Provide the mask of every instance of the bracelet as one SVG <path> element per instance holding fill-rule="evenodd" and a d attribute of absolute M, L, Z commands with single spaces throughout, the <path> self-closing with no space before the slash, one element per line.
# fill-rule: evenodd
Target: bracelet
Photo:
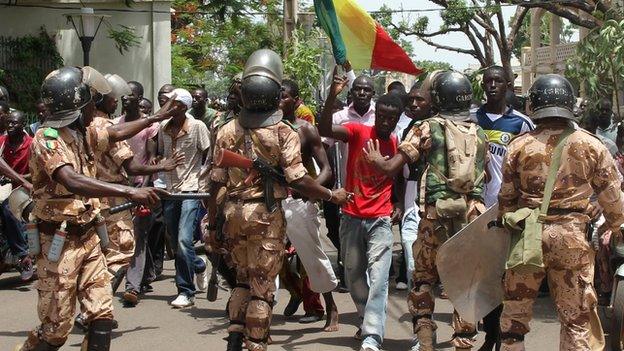
<path fill-rule="evenodd" d="M 327 189 L 329 190 L 329 198 L 325 201 L 330 202 L 331 202 L 331 201 L 333 197 L 333 191 L 331 189 Z"/>

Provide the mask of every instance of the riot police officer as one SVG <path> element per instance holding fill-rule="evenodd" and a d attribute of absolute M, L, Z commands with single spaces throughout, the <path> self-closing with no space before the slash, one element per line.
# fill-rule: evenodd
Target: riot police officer
<path fill-rule="evenodd" d="M 267 347 L 275 286 L 275 279 L 282 265 L 284 249 L 285 222 L 281 202 L 287 195 L 287 186 L 267 177 L 255 177 L 251 183 L 245 182 L 251 170 L 235 168 L 222 168 L 215 165 L 211 172 L 211 193 L 216 194 L 220 188 L 227 187 L 227 196 L 222 210 L 225 221 L 223 229 L 237 275 L 237 285 L 232 291 L 229 303 L 228 351 L 242 350 L 243 338 L 249 351 L 265 351 Z M 299 137 L 292 127 L 282 121 L 282 113 L 279 109 L 283 71 L 282 59 L 274 52 L 267 49 L 255 51 L 248 59 L 244 69 L 241 86 L 242 109 L 238 117 L 228 122 L 219 129 L 213 155 L 218 155 L 220 150 L 227 149 L 252 159 L 259 158 L 281 171 L 289 185 L 311 199 L 323 199 L 340 204 L 347 201 L 349 194 L 342 189 L 332 191 L 319 185 L 310 177 L 302 163 Z M 208 206 L 210 235 L 214 237 L 216 210 L 216 201 L 212 199 Z"/>
<path fill-rule="evenodd" d="M 95 106 L 92 97 L 93 91 L 109 92 L 110 88 L 101 74 L 92 68 L 64 67 L 49 73 L 41 87 L 41 96 L 51 113 L 35 135 L 31 150 L 30 167 L 33 179 L 33 195 L 35 206 L 31 217 L 36 225 L 40 247 L 37 257 L 39 279 L 36 286 L 38 291 L 38 313 L 41 323 L 16 350 L 57 351 L 65 342 L 72 328 L 76 301 L 78 300 L 89 324 L 89 331 L 83 343 L 84 348 L 90 351 L 109 350 L 113 320 L 110 278 L 95 227 L 100 208 L 98 197 L 112 196 L 123 197 L 142 204 L 152 205 L 158 202 L 160 190 L 149 188 L 135 188 L 106 183 L 95 179 L 96 165 L 96 155 L 106 150 L 110 143 L 129 138 L 152 123 L 168 118 L 167 111 L 149 119 L 98 129 L 88 127 L 88 123 L 93 117 Z"/>
<path fill-rule="evenodd" d="M 572 85 L 561 75 L 549 74 L 538 78 L 529 91 L 531 117 L 538 128 L 511 141 L 503 167 L 503 181 L 499 197 L 499 217 L 525 207 L 532 209 L 539 208 L 547 199 L 545 186 L 550 168 L 556 158 L 557 145 L 561 144 L 560 165 L 552 170 L 555 179 L 547 209 L 541 212 L 542 267 L 529 272 L 507 269 L 504 280 L 504 305 L 500 324 L 501 328 L 502 350 L 524 350 L 524 337 L 529 331 L 532 307 L 542 280 L 547 277 L 561 324 L 560 350 L 590 350 L 590 329 L 590 325 L 597 321 L 596 308 L 596 294 L 593 286 L 594 264 L 594 252 L 585 236 L 590 219 L 590 196 L 595 192 L 606 220 L 599 230 L 606 240 L 611 235 L 620 235 L 619 227 L 624 221 L 624 204 L 615 163 L 607 149 L 598 138 L 573 124 L 575 96 Z"/>

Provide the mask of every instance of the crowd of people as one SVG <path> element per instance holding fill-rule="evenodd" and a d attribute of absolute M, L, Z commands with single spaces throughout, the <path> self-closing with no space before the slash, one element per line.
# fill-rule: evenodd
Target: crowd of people
<path fill-rule="evenodd" d="M 395 289 L 410 289 L 406 309 L 413 315 L 413 350 L 433 351 L 437 327 L 433 317 L 438 283 L 437 254 L 442 245 L 487 209 L 498 204 L 499 225 L 507 226 L 516 241 L 538 240 L 537 263 L 515 262 L 511 254 L 503 280 L 504 301 L 482 319 L 486 338 L 479 350 L 524 350 L 523 340 L 528 331 L 532 305 L 546 276 L 561 322 L 561 350 L 590 350 L 596 304 L 611 292 L 607 248 L 610 238 L 620 238 L 624 214 L 619 157 L 624 134 L 608 97 L 594 105 L 577 98 L 571 84 L 562 76 L 546 75 L 536 79 L 524 105 L 510 93 L 514 86 L 503 67 L 491 66 L 483 72 L 484 101 L 474 101 L 471 83 L 463 74 L 452 71 L 431 71 L 408 90 L 398 81 L 389 85 L 386 92 L 376 92 L 372 77 L 354 74 L 348 63 L 335 69 L 330 92 L 317 115 L 303 103 L 296 81 L 284 79 L 281 57 L 266 48 L 251 54 L 243 71 L 232 79 L 223 110 L 209 108 L 207 91 L 202 88 L 186 89 L 165 83 L 158 92 L 159 110 L 155 112 L 140 83 L 112 74 L 104 75 L 90 67 L 64 67 L 50 73 L 43 82 L 36 108 L 38 120 L 28 126 L 23 112 L 11 109 L 10 91 L 0 88 L 0 174 L 32 196 L 32 205 L 14 208 L 7 199 L 0 210 L 3 233 L 24 280 L 32 280 L 36 263 L 39 324 L 15 350 L 58 350 L 65 342 L 75 322 L 85 330 L 84 350 L 110 350 L 111 330 L 116 327 L 112 307 L 113 294 L 126 279 L 121 300 L 134 307 L 162 275 L 164 259 L 174 259 L 177 294 L 169 303 L 177 309 L 194 305 L 194 295 L 220 284 L 231 290 L 228 306 L 227 351 L 268 349 L 272 311 L 280 284 L 291 294 L 283 315 L 294 315 L 303 302 L 302 323 L 315 323 L 326 317 L 324 332 L 338 331 L 339 311 L 331 292 L 349 292 L 361 321 L 355 337 L 361 341 L 361 351 L 377 351 L 382 348 L 393 259 L 393 225 L 399 225 L 402 251 Z M 475 348 L 477 326 L 454 311 L 452 344 L 458 351 Z M 332 263 L 320 242 L 321 212 L 331 241 L 338 251 L 338 262 Z M 591 223 L 603 223 L 594 231 L 604 244 L 594 248 L 584 235 Z M 594 263 L 599 267 L 599 294 L 594 289 Z M 209 279 L 208 260 L 222 280 Z M 527 230 L 535 212 L 539 230 Z M 207 256 L 195 244 L 203 240 Z"/>

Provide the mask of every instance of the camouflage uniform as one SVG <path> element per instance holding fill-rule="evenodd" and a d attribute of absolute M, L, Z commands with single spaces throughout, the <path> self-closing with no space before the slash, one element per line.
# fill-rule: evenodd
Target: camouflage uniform
<path fill-rule="evenodd" d="M 228 332 L 245 332 L 248 349 L 252 351 L 266 350 L 275 288 L 275 279 L 281 268 L 284 255 L 285 220 L 283 211 L 280 206 L 281 200 L 287 197 L 287 188 L 283 185 L 274 182 L 274 194 L 278 209 L 272 213 L 268 211 L 263 201 L 264 194 L 261 178 L 256 178 L 251 185 L 244 184 L 244 179 L 249 175 L 247 171 L 236 168 L 223 169 L 214 167 L 211 173 L 211 180 L 226 184 L 228 197 L 224 207 L 226 245 L 230 250 L 237 274 L 237 286 L 232 292 L 229 303 L 230 324 Z M 291 182 L 301 178 L 308 173 L 302 164 L 300 142 L 296 131 L 283 122 L 267 127 L 249 130 L 240 126 L 238 120 L 232 120 L 219 130 L 214 150 L 215 154 L 222 148 L 251 157 L 255 154 L 283 169 L 287 181 Z"/>
<path fill-rule="evenodd" d="M 485 210 L 482 200 L 483 182 L 478 183 L 474 190 L 465 197 L 468 207 L 465 218 L 449 219 L 441 218 L 436 211 L 436 199 L 455 198 L 459 195 L 450 190 L 433 171 L 428 170 L 421 180 L 421 189 L 425 189 L 424 194 L 421 190 L 421 219 L 418 230 L 419 235 L 413 246 L 413 253 L 415 265 L 413 276 L 414 287 L 408 296 L 408 306 L 414 322 L 414 334 L 424 327 L 435 330 L 436 326 L 432 318 L 435 305 L 435 300 L 432 289 L 439 279 L 436 266 L 436 258 L 439 247 L 450 237 L 456 233 L 461 227 L 475 218 Z M 399 146 L 399 150 L 408 156 L 410 162 L 416 162 L 423 157 L 427 163 L 435 166 L 444 173 L 446 147 L 444 143 L 444 131 L 440 123 L 430 119 L 422 122 L 416 123 L 405 139 Z M 463 321 L 455 310 L 453 317 L 454 336 L 471 339 L 477 333 L 474 325 Z M 486 146 L 484 134 L 480 131 L 478 143 L 477 164 L 476 170 L 483 171 L 486 155 Z"/>
<path fill-rule="evenodd" d="M 53 180 L 52 175 L 60 166 L 71 165 L 75 171 L 88 177 L 96 177 L 96 155 L 108 149 L 108 134 L 105 129 L 87 128 L 87 143 L 83 142 L 83 136 L 65 126 L 57 130 L 49 128 L 40 128 L 35 135 L 31 150 L 30 167 L 33 178 L 34 215 L 39 221 L 41 252 L 37 258 L 39 280 L 36 285 L 38 292 L 38 314 L 42 324 L 30 333 L 21 350 L 33 350 L 41 340 L 59 347 L 64 344 L 72 328 L 75 308 L 77 298 L 88 322 L 98 319 L 112 320 L 112 293 L 110 285 L 110 275 L 107 271 L 105 259 L 99 245 L 99 239 L 92 224 L 96 216 L 100 211 L 100 200 L 75 195 Z M 67 222 L 67 236 L 59 262 L 51 262 L 46 258 L 55 230 L 63 220 Z"/>
<path fill-rule="evenodd" d="M 123 211 L 112 215 L 108 214 L 108 208 L 127 202 L 125 198 L 111 197 L 101 199 L 102 208 L 102 212 L 106 220 L 106 224 L 109 238 L 109 244 L 105 252 L 108 269 L 113 273 L 129 265 L 134 253 L 135 245 L 135 241 L 133 232 L 134 224 L 133 226 L 132 214 L 130 210 Z M 126 141 L 122 141 L 111 144 L 107 151 L 98 156 L 97 161 L 97 179 L 110 183 L 128 185 L 129 181 L 128 177 L 122 165 L 127 160 L 133 158 L 134 155 Z M 91 124 L 92 128 L 103 129 L 113 125 L 113 121 L 109 119 L 103 112 L 97 111 L 96 116 Z"/>
<path fill-rule="evenodd" d="M 552 297 L 555 302 L 561 324 L 560 350 L 590 350 L 590 317 L 596 307 L 596 294 L 593 286 L 594 264 L 594 252 L 586 238 L 587 228 L 590 218 L 586 215 L 590 202 L 590 196 L 595 192 L 604 212 L 608 228 L 612 228 L 615 236 L 619 231 L 619 227 L 624 221 L 624 204 L 615 164 L 605 146 L 594 136 L 582 130 L 578 130 L 570 135 L 563 149 L 559 171 L 556 179 L 548 213 L 543 222 L 542 244 L 544 269 L 532 274 L 523 274 L 508 270 L 505 275 L 504 284 L 505 294 L 501 325 L 503 343 L 502 350 L 524 350 L 523 338 L 529 331 L 529 323 L 532 316 L 532 306 L 543 278 L 547 277 Z M 537 129 L 514 140 L 509 146 L 509 151 L 503 165 L 503 183 L 499 197 L 500 215 L 524 207 L 536 208 L 540 206 L 553 151 L 559 136 L 567 126 L 555 120 L 543 122 Z"/>

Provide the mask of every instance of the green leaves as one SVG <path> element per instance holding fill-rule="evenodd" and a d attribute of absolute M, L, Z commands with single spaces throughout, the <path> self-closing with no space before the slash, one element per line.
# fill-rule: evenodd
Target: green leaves
<path fill-rule="evenodd" d="M 300 29 L 294 32 L 292 43 L 286 50 L 287 55 L 284 61 L 284 66 L 285 74 L 290 78 L 296 81 L 299 85 L 301 98 L 305 101 L 308 106 L 314 106 L 311 101 L 314 101 L 315 93 L 322 77 L 322 69 L 319 63 L 321 55 L 323 51 L 319 44 L 319 30 L 314 30 L 307 34 Z"/>
<path fill-rule="evenodd" d="M 568 61 L 566 75 L 577 80 L 586 87 L 591 100 L 596 101 L 600 98 L 612 96 L 622 89 L 622 83 L 624 79 L 624 49 L 624 21 L 617 21 L 612 19 L 604 22 L 603 26 L 593 29 L 586 38 L 580 42 L 577 48 L 577 54 Z"/>
<path fill-rule="evenodd" d="M 121 55 L 128 51 L 132 47 L 138 47 L 141 42 L 140 40 L 142 37 L 135 34 L 135 28 L 133 27 L 123 25 L 119 25 L 119 29 L 117 29 L 111 25 L 109 25 L 108 32 L 108 37 L 115 42 L 115 46 Z"/>

